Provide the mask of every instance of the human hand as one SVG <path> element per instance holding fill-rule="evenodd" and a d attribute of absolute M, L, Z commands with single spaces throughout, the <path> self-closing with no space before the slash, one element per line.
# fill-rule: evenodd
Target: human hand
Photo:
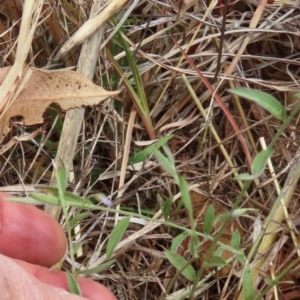
<path fill-rule="evenodd" d="M 68 293 L 68 286 L 66 272 L 50 270 L 49 267 L 56 263 L 64 256 L 67 246 L 67 241 L 64 232 L 58 223 L 45 213 L 33 206 L 24 204 L 8 202 L 4 199 L 10 196 L 0 192 L 0 292 L 0 300 L 35 300 L 39 299 L 46 300 L 81 300 L 85 299 L 98 300 L 116 300 L 112 293 L 102 285 L 85 278 L 78 279 L 83 297 L 76 296 Z"/>

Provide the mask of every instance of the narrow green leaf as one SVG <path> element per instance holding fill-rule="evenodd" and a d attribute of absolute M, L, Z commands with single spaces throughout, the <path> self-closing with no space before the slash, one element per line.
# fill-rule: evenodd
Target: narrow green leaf
<path fill-rule="evenodd" d="M 242 280 L 243 292 L 245 299 L 246 300 L 253 300 L 254 298 L 254 289 L 249 265 L 246 265 L 244 269 Z"/>
<path fill-rule="evenodd" d="M 64 166 L 60 166 L 57 172 L 57 181 L 58 189 L 59 187 L 62 191 L 63 193 L 66 189 L 67 183 L 67 176 L 68 176 L 66 168 Z"/>
<path fill-rule="evenodd" d="M 261 175 L 262 174 L 264 170 L 268 160 L 271 156 L 273 152 L 273 150 L 272 150 L 266 149 L 268 150 L 263 150 L 256 155 L 252 163 L 251 168 L 252 173 L 256 175 L 257 177 Z"/>
<path fill-rule="evenodd" d="M 167 199 L 164 204 L 162 209 L 163 215 L 166 221 L 169 217 L 169 216 L 171 208 L 173 201 L 173 197 L 171 197 Z"/>
<path fill-rule="evenodd" d="M 198 236 L 196 234 L 192 234 L 190 240 L 189 246 L 189 250 L 192 255 L 194 258 L 198 258 L 199 256 L 199 244 L 200 244 Z"/>
<path fill-rule="evenodd" d="M 48 195 L 40 193 L 32 193 L 30 198 L 8 198 L 7 200 L 14 202 L 30 204 L 36 205 L 40 205 L 42 204 L 46 205 L 61 206 L 60 202 L 58 198 L 52 195 Z M 80 198 L 80 202 L 75 198 L 78 197 L 74 195 L 75 199 L 69 198 L 67 196 L 67 200 L 66 202 L 67 206 L 72 206 L 80 208 L 100 210 L 106 209 L 104 207 L 97 205 L 94 204 L 84 198 Z M 66 197 L 66 192 L 65 194 L 65 199 Z"/>
<path fill-rule="evenodd" d="M 219 256 L 214 256 L 210 258 L 209 261 L 203 263 L 207 267 L 224 267 L 226 265 L 226 261 L 222 258 Z"/>
<path fill-rule="evenodd" d="M 251 181 L 257 178 L 258 177 L 255 173 L 254 175 L 252 174 L 253 175 L 246 173 L 242 173 L 244 174 L 239 174 L 238 176 L 234 177 L 235 180 L 250 181 Z"/>
<path fill-rule="evenodd" d="M 217 216 L 214 221 L 214 224 L 216 224 L 223 221 L 223 222 L 229 219 L 232 219 L 232 215 L 229 213 L 224 213 L 217 215 Z"/>
<path fill-rule="evenodd" d="M 248 173 L 240 174 L 234 178 L 236 179 L 234 180 L 242 180 L 249 181 L 253 180 L 257 178 L 262 174 L 264 170 L 268 160 L 271 156 L 273 152 L 273 150 L 266 149 L 268 150 L 263 150 L 256 155 L 252 163 L 251 168 L 252 174 L 246 174 Z"/>
<path fill-rule="evenodd" d="M 236 218 L 244 215 L 249 212 L 257 212 L 257 209 L 249 208 L 238 208 L 240 209 L 236 209 L 232 211 L 232 217 Z"/>
<path fill-rule="evenodd" d="M 203 227 L 205 235 L 206 234 L 210 234 L 213 228 L 214 218 L 214 206 L 212 205 L 210 205 L 207 210 L 205 214 Z"/>
<path fill-rule="evenodd" d="M 193 212 L 193 208 L 188 188 L 188 185 L 186 181 L 183 177 L 179 177 L 179 187 L 181 194 L 182 200 L 186 209 L 187 209 L 191 225 L 192 229 L 193 227 L 194 221 Z"/>
<path fill-rule="evenodd" d="M 155 149 L 154 148 L 153 152 L 156 158 L 165 170 L 175 179 L 176 183 L 180 183 L 179 182 L 178 176 L 176 172 L 175 165 L 172 165 L 168 159 L 159 151 Z"/>
<path fill-rule="evenodd" d="M 173 252 L 169 251 L 165 251 L 165 254 L 168 259 L 177 270 L 182 272 L 181 274 L 187 278 L 188 280 L 193 281 L 196 279 L 196 273 L 193 267 L 189 264 L 187 260 L 186 260 L 181 256 Z"/>
<path fill-rule="evenodd" d="M 58 197 L 58 189 L 59 188 L 55 187 L 42 186 L 38 188 L 38 190 L 44 193 L 53 195 L 54 196 Z"/>
<path fill-rule="evenodd" d="M 241 264 L 244 264 L 246 257 L 245 259 L 245 255 L 243 251 L 241 251 L 241 253 L 236 255 L 236 256 L 238 260 Z"/>
<path fill-rule="evenodd" d="M 184 232 L 180 234 L 175 237 L 172 242 L 170 250 L 175 253 L 177 252 L 177 250 L 183 241 L 188 237 L 189 237 L 189 233 L 188 232 Z"/>
<path fill-rule="evenodd" d="M 154 149 L 158 150 L 160 148 L 168 142 L 174 135 L 172 134 L 164 137 L 163 137 L 153 144 L 147 147 L 141 151 L 137 153 L 128 161 L 128 165 L 133 164 L 134 164 L 145 161 L 146 158 L 151 154 L 152 154 Z"/>
<path fill-rule="evenodd" d="M 167 157 L 169 162 L 175 167 L 175 163 L 173 154 L 171 153 L 170 149 L 166 144 L 165 146 L 164 144 L 163 149 Z"/>
<path fill-rule="evenodd" d="M 219 247 L 215 250 L 214 255 L 215 256 L 220 257 L 222 254 L 224 250 L 224 248 L 223 247 Z"/>
<path fill-rule="evenodd" d="M 83 198 L 79 196 L 73 194 L 69 192 L 65 192 L 64 194 L 64 198 L 67 206 L 71 205 L 75 205 L 75 204 L 79 206 L 85 204 L 92 204 L 94 203 L 86 198 Z"/>
<path fill-rule="evenodd" d="M 74 205 L 78 207 L 79 206 L 83 206 L 83 204 L 92 204 L 94 203 L 87 198 L 83 198 L 79 196 L 73 194 L 69 192 L 65 192 L 64 195 L 65 201 L 67 206 Z M 48 187 L 41 187 L 40 186 L 39 191 L 46 193 L 46 194 L 50 194 L 58 198 L 58 188 Z M 57 205 L 59 205 L 58 203 Z"/>
<path fill-rule="evenodd" d="M 85 199 L 89 199 L 92 200 L 92 199 L 109 207 L 112 206 L 113 203 L 112 202 L 107 195 L 104 194 L 99 192 L 100 193 L 91 194 Z"/>
<path fill-rule="evenodd" d="M 93 274 L 97 273 L 98 274 L 104 270 L 108 268 L 115 263 L 115 260 L 111 260 L 102 264 L 100 264 L 100 265 L 90 269 L 76 271 L 79 273 L 77 274 Z"/>
<path fill-rule="evenodd" d="M 7 200 L 12 202 L 28 204 L 35 205 L 39 205 L 44 204 L 44 203 L 38 200 L 31 197 L 22 198 L 18 197 L 17 198 L 13 197 L 11 198 L 4 198 Z"/>
<path fill-rule="evenodd" d="M 267 93 L 257 90 L 245 88 L 238 88 L 234 89 L 229 89 L 229 92 L 239 96 L 255 102 L 261 106 L 265 109 L 275 117 L 280 120 L 282 120 L 286 119 L 286 110 L 282 104 L 275 98 L 271 95 Z"/>
<path fill-rule="evenodd" d="M 116 33 L 116 37 L 120 43 L 123 47 L 126 54 L 126 57 L 129 63 L 132 73 L 135 85 L 135 90 L 132 86 L 130 82 L 127 78 L 127 76 L 123 76 L 123 73 L 120 67 L 119 67 L 117 72 L 121 75 L 120 76 L 127 87 L 132 96 L 132 99 L 145 125 L 147 131 L 150 136 L 154 136 L 154 132 L 151 118 L 148 105 L 148 101 L 145 93 L 144 84 L 138 67 L 137 62 L 133 57 L 132 51 L 130 50 L 130 46 L 126 39 L 126 37 L 120 29 Z M 111 22 L 116 25 L 116 21 L 112 17 Z M 116 68 L 117 62 L 114 60 L 115 64 L 114 65 Z M 112 54 L 110 60 L 114 59 Z M 106 50 L 108 55 L 109 50 Z"/>
<path fill-rule="evenodd" d="M 236 229 L 233 233 L 231 239 L 231 247 L 237 250 L 239 249 L 240 245 L 241 237 L 239 231 Z"/>
<path fill-rule="evenodd" d="M 107 246 L 106 253 L 107 258 L 109 258 L 111 257 L 113 253 L 115 248 L 123 236 L 126 231 L 130 221 L 130 217 L 126 217 L 126 218 L 121 219 L 116 225 L 112 231 L 109 237 Z"/>
<path fill-rule="evenodd" d="M 70 292 L 70 293 L 78 295 L 82 296 L 81 295 L 81 293 L 79 285 L 77 279 L 69 272 L 67 272 L 67 277 L 68 285 Z"/>
<path fill-rule="evenodd" d="M 70 220 L 69 219 L 69 224 L 70 228 L 71 228 L 76 225 L 82 220 L 86 219 L 87 218 L 91 215 L 89 212 L 83 212 L 85 213 L 80 213 L 76 215 Z"/>
<path fill-rule="evenodd" d="M 43 203 L 44 204 L 50 205 L 54 205 L 56 206 L 60 205 L 60 201 L 59 201 L 58 197 L 50 195 L 48 195 L 40 193 L 30 193 L 31 197 Z"/>

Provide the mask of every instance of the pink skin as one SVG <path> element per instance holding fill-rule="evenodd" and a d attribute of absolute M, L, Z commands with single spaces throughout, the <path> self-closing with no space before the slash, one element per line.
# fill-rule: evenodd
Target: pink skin
<path fill-rule="evenodd" d="M 44 300 L 73 300 L 77 299 L 106 300 L 116 300 L 112 293 L 102 285 L 88 279 L 80 278 L 79 282 L 83 298 L 67 293 L 68 289 L 66 274 L 63 272 L 50 270 L 49 267 L 56 263 L 64 256 L 67 245 L 67 241 L 64 232 L 58 223 L 42 211 L 33 206 L 29 205 L 9 202 L 3 199 L 10 196 L 0 192 L 0 283 L 1 299 L 18 300 L 35 300 L 39 299 Z"/>

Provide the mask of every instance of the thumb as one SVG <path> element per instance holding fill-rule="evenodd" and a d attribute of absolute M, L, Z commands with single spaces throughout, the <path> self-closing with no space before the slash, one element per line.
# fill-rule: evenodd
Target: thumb
<path fill-rule="evenodd" d="M 0 254 L 0 282 L 1 300 L 20 300 L 18 299 L 26 300 L 82 300 L 87 299 L 69 293 L 64 290 L 58 288 L 41 282 L 33 276 L 29 274 L 20 266 L 12 260 Z"/>

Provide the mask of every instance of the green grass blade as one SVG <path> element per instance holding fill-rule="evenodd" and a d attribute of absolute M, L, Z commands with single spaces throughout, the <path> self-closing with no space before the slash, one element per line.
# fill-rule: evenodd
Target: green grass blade
<path fill-rule="evenodd" d="M 268 160 L 271 156 L 274 151 L 269 149 L 267 149 L 259 152 L 255 157 L 252 163 L 251 168 L 252 174 L 246 174 L 248 173 L 241 174 L 235 177 L 235 180 L 253 180 L 257 178 L 262 174 L 264 170 Z"/>
<path fill-rule="evenodd" d="M 194 229 L 194 223 L 193 208 L 188 188 L 188 185 L 186 181 L 183 177 L 179 177 L 179 186 L 183 203 L 186 208 L 188 212 L 191 228 Z"/>
<path fill-rule="evenodd" d="M 170 247 L 171 252 L 176 253 L 177 250 L 181 244 L 186 238 L 190 236 L 190 234 L 188 232 L 184 232 L 180 234 L 175 237 L 172 242 L 171 249 Z"/>
<path fill-rule="evenodd" d="M 163 215 L 166 221 L 169 217 L 169 216 L 171 208 L 173 201 L 173 197 L 169 198 L 165 201 L 165 202 L 162 209 Z"/>
<path fill-rule="evenodd" d="M 286 110 L 282 104 L 275 98 L 271 95 L 267 93 L 263 92 L 259 90 L 244 88 L 237 88 L 235 89 L 229 89 L 229 93 L 230 92 L 238 96 L 252 101 L 255 102 L 261 106 L 265 109 L 275 117 L 280 120 L 285 120 L 286 118 Z"/>
<path fill-rule="evenodd" d="M 126 231 L 130 221 L 130 217 L 126 217 L 126 218 L 120 220 L 116 225 L 111 233 L 111 235 L 109 236 L 106 252 L 107 259 L 111 257 L 113 253 L 115 248 L 123 236 Z"/>
<path fill-rule="evenodd" d="M 242 282 L 243 288 L 243 292 L 245 299 L 246 300 L 253 300 L 254 298 L 254 289 L 249 265 L 246 265 L 243 274 Z"/>
<path fill-rule="evenodd" d="M 205 262 L 202 263 L 206 266 L 204 267 L 224 267 L 226 264 L 226 262 L 222 257 L 218 256 L 214 256 L 210 258 L 209 261 Z"/>
<path fill-rule="evenodd" d="M 205 234 L 210 234 L 213 228 L 214 218 L 214 209 L 213 205 L 210 205 L 207 210 L 205 214 L 204 221 L 203 229 Z"/>
<path fill-rule="evenodd" d="M 239 250 L 241 239 L 241 237 L 239 231 L 236 229 L 233 233 L 232 237 L 231 238 L 231 247 L 237 250 Z"/>
<path fill-rule="evenodd" d="M 155 149 L 154 148 L 153 152 L 156 158 L 165 170 L 175 179 L 176 183 L 180 184 L 179 183 L 179 178 L 176 171 L 175 165 L 174 165 L 159 151 Z"/>
<path fill-rule="evenodd" d="M 49 205 L 57 206 L 60 205 L 60 202 L 57 196 L 43 194 L 41 193 L 32 193 L 30 194 L 32 198 L 42 203 L 42 204 Z"/>
<path fill-rule="evenodd" d="M 68 285 L 70 292 L 70 293 L 81 296 L 80 285 L 79 287 L 78 280 L 69 272 L 67 272 L 67 277 Z"/>
<path fill-rule="evenodd" d="M 154 150 L 158 150 L 158 149 L 166 144 L 174 135 L 170 134 L 172 135 L 170 135 L 163 137 L 153 144 L 149 146 L 141 151 L 137 153 L 129 160 L 128 165 L 137 163 L 142 162 L 151 154 L 152 154 Z"/>
<path fill-rule="evenodd" d="M 111 260 L 102 264 L 100 264 L 100 265 L 90 269 L 82 270 L 80 270 L 76 273 L 81 274 L 93 274 L 98 273 L 98 274 L 104 270 L 108 268 L 115 263 L 115 260 Z"/>
<path fill-rule="evenodd" d="M 271 156 L 274 151 L 272 150 L 266 149 L 268 150 L 263 150 L 256 155 L 252 163 L 251 168 L 252 173 L 256 175 L 258 177 L 262 174 L 264 170 L 268 160 Z"/>

